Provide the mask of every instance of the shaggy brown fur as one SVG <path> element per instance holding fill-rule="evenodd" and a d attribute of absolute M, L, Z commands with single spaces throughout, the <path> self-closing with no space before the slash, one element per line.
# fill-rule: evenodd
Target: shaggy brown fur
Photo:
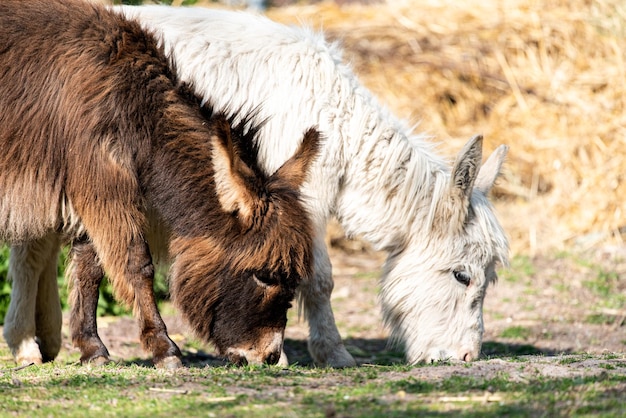
<path fill-rule="evenodd" d="M 168 336 L 152 294 L 153 265 L 145 236 L 148 223 L 160 223 L 171 233 L 170 252 L 173 262 L 170 280 L 174 302 L 201 336 L 213 339 L 222 352 L 237 361 L 254 351 L 262 361 L 277 362 L 288 308 L 300 280 L 312 274 L 311 225 L 299 200 L 298 190 L 320 143 L 316 131 L 308 131 L 297 154 L 271 176 L 265 176 L 256 165 L 250 138 L 243 138 L 243 125 L 233 130 L 224 116 L 199 107 L 197 99 L 184 87 L 177 87 L 176 78 L 154 38 L 136 24 L 97 6 L 73 0 L 2 0 L 0 8 L 0 124 L 0 237 L 11 242 L 32 241 L 51 234 L 62 234 L 73 241 L 72 279 L 76 282 L 71 324 L 73 340 L 81 350 L 83 362 L 109 356 L 96 331 L 94 298 L 104 270 L 109 274 L 118 298 L 133 306 L 140 323 L 143 345 L 152 352 L 156 365 L 179 365 L 180 352 Z M 280 345 L 267 348 L 276 335 L 281 335 Z M 156 212 L 156 219 L 148 219 L 148 213 Z"/>

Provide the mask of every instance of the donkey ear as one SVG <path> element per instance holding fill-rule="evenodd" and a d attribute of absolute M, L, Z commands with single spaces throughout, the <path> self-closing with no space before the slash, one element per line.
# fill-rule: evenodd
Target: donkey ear
<path fill-rule="evenodd" d="M 453 199 L 462 202 L 465 207 L 469 204 L 469 200 L 477 177 L 482 159 L 482 135 L 478 135 L 469 140 L 463 148 L 455 161 L 452 171 L 450 189 L 450 194 Z"/>
<path fill-rule="evenodd" d="M 240 220 L 246 222 L 251 218 L 255 199 L 254 195 L 249 186 L 249 181 L 245 180 L 254 177 L 254 173 L 241 159 L 233 143 L 231 125 L 225 116 L 220 114 L 213 117 L 213 132 L 211 136 L 212 154 L 216 192 L 218 199 L 223 210 L 231 213 L 237 212 Z"/>
<path fill-rule="evenodd" d="M 275 179 L 279 178 L 288 183 L 289 187 L 293 189 L 299 189 L 304 182 L 307 176 L 308 170 L 311 164 L 317 156 L 321 145 L 321 140 L 319 132 L 315 128 L 311 128 L 305 132 L 302 143 L 292 157 L 288 160 L 273 174 L 271 178 Z"/>
<path fill-rule="evenodd" d="M 489 193 L 501 171 L 502 166 L 509 148 L 507 145 L 500 145 L 489 157 L 487 161 L 483 165 L 480 170 L 475 184 L 475 188 L 486 195 Z"/>
<path fill-rule="evenodd" d="M 447 196 L 440 201 L 435 213 L 435 221 L 437 226 L 446 230 L 458 231 L 463 227 L 469 212 L 469 206 L 471 195 L 479 169 L 482 157 L 482 136 L 479 135 L 474 137 L 467 142 L 459 154 L 453 166 L 447 192 Z"/>

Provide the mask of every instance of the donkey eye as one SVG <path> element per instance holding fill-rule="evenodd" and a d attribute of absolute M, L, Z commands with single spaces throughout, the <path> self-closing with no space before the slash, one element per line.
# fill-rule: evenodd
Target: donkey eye
<path fill-rule="evenodd" d="M 471 279 L 470 275 L 463 271 L 455 271 L 457 270 L 453 271 L 454 276 L 457 281 L 465 286 L 469 286 Z"/>
<path fill-rule="evenodd" d="M 254 273 L 252 276 L 258 286 L 265 288 L 268 288 L 276 285 L 278 283 L 270 276 L 266 276 L 262 275 L 258 276 Z"/>

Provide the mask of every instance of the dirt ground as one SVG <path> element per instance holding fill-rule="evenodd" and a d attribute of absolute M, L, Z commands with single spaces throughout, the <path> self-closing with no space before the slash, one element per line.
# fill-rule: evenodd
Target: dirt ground
<path fill-rule="evenodd" d="M 557 361 L 565 355 L 582 353 L 591 355 L 585 367 L 592 367 L 594 362 L 603 362 L 601 354 L 614 353 L 620 362 L 626 358 L 626 310 L 612 308 L 611 301 L 621 304 L 626 296 L 626 283 L 621 278 L 626 272 L 626 246 L 606 248 L 585 254 L 554 254 L 533 258 L 515 257 L 510 269 L 501 271 L 498 283 L 489 288 L 484 307 L 485 332 L 482 358 L 468 370 L 481 374 L 508 371 L 512 365 L 505 360 L 511 356 L 529 355 L 535 372 L 574 375 L 581 373 L 581 363 L 570 367 Z M 403 362 L 402 351 L 387 344 L 388 333 L 383 327 L 377 300 L 377 286 L 384 255 L 362 248 L 361 243 L 334 238 L 331 250 L 335 281 L 332 302 L 336 320 L 347 347 L 361 365 Z M 148 363 L 149 357 L 140 347 L 138 329 L 133 318 L 127 317 L 118 318 L 107 317 L 98 319 L 100 334 L 115 360 Z M 164 309 L 164 316 L 171 336 L 183 349 L 185 363 L 191 367 L 226 363 L 215 357 L 212 346 L 195 341 L 173 309 Z M 291 312 L 286 335 L 285 349 L 291 361 L 303 365 L 314 365 L 306 349 L 307 323 L 298 320 L 296 312 Z M 435 378 L 442 373 L 467 373 L 467 367 L 459 365 L 454 367 L 417 369 L 420 376 Z M 63 357 L 76 352 L 69 340 L 65 323 Z"/>

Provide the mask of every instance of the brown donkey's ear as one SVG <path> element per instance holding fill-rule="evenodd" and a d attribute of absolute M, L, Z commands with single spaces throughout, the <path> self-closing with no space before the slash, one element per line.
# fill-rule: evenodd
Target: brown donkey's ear
<path fill-rule="evenodd" d="M 212 157 L 215 175 L 215 181 L 217 197 L 223 209 L 228 212 L 237 212 L 240 220 L 244 223 L 250 223 L 256 196 L 254 192 L 250 190 L 247 179 L 254 178 L 255 174 L 241 159 L 233 143 L 231 126 L 228 120 L 224 115 L 219 114 L 214 116 L 213 121 L 214 131 L 211 137 Z"/>
<path fill-rule="evenodd" d="M 271 180 L 280 178 L 282 181 L 287 183 L 289 187 L 295 190 L 299 189 L 307 177 L 309 167 L 314 160 L 318 155 L 319 150 L 321 146 L 321 138 L 319 133 L 315 128 L 310 128 L 305 133 L 301 144 L 292 157 L 288 160 L 272 175 Z"/>

